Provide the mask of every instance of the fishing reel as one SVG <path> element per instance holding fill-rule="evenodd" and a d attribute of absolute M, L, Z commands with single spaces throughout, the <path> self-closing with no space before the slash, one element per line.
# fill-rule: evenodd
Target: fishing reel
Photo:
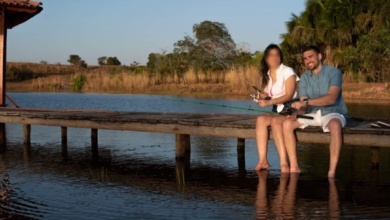
<path fill-rule="evenodd" d="M 258 103 L 258 102 L 260 99 L 259 94 L 255 95 L 257 94 L 250 94 L 250 96 L 254 102 Z"/>
<path fill-rule="evenodd" d="M 297 110 L 291 107 L 286 107 L 278 114 L 283 115 L 290 116 L 294 114 L 296 111 L 297 113 Z"/>
<path fill-rule="evenodd" d="M 296 116 L 296 118 L 300 118 L 313 120 L 315 118 L 311 116 L 301 115 L 298 114 L 299 111 L 297 109 L 293 108 L 290 106 L 285 106 L 285 108 L 280 112 L 278 113 L 281 115 L 291 116 L 295 113 L 297 113 Z"/>
<path fill-rule="evenodd" d="M 259 93 L 258 92 L 256 96 L 256 94 L 250 94 L 250 96 L 254 102 L 258 103 L 259 101 L 260 100 L 261 100 Z M 270 100 L 271 98 L 272 97 L 268 97 L 268 96 L 263 100 Z"/>

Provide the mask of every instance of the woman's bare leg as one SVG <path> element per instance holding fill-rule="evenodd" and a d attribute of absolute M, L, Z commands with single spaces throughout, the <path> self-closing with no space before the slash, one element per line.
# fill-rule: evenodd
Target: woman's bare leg
<path fill-rule="evenodd" d="M 280 160 L 280 168 L 282 173 L 289 173 L 290 171 L 289 164 L 288 164 L 286 147 L 285 145 L 283 133 L 283 121 L 287 119 L 286 116 L 274 116 L 271 123 L 272 133 L 275 144 L 279 154 Z"/>
<path fill-rule="evenodd" d="M 268 128 L 271 124 L 271 123 L 273 116 L 264 114 L 258 117 L 256 123 L 256 139 L 259 157 L 259 161 L 255 168 L 255 170 L 259 170 L 268 169 L 269 167 L 269 163 L 267 157 L 268 145 L 268 141 L 269 133 Z"/>
<path fill-rule="evenodd" d="M 293 120 L 288 119 L 283 122 L 283 134 L 286 148 L 290 163 L 290 173 L 300 173 L 301 171 L 298 164 L 297 153 L 297 148 L 296 150 L 297 142 L 294 132 L 295 130 L 301 126 L 300 122 Z"/>

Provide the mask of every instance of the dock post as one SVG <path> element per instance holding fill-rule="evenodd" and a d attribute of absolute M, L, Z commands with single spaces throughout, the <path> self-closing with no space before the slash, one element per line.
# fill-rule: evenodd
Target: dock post
<path fill-rule="evenodd" d="M 182 134 L 176 134 L 176 159 L 185 159 L 186 155 L 186 153 L 189 153 L 190 151 L 191 146 L 190 141 L 190 135 Z"/>
<path fill-rule="evenodd" d="M 5 152 L 6 148 L 6 127 L 5 123 L 0 123 L 0 153 L 1 153 Z"/>
<path fill-rule="evenodd" d="M 25 124 L 23 125 L 24 139 L 24 144 L 26 145 L 30 145 L 31 143 L 31 125 L 29 124 Z"/>
<path fill-rule="evenodd" d="M 245 139 L 243 138 L 238 138 L 237 143 L 237 150 L 244 151 L 245 151 Z"/>
<path fill-rule="evenodd" d="M 380 163 L 379 158 L 379 147 L 370 147 L 371 157 L 372 169 L 375 170 L 379 169 L 379 164 L 380 166 L 379 161 Z"/>
<path fill-rule="evenodd" d="M 246 172 L 245 163 L 245 139 L 243 138 L 238 138 L 237 141 L 237 155 L 238 165 L 238 169 L 240 173 L 244 173 Z"/>
<path fill-rule="evenodd" d="M 62 155 L 65 156 L 67 155 L 67 127 L 61 127 L 61 141 L 62 151 Z"/>
<path fill-rule="evenodd" d="M 98 156 L 98 129 L 91 129 L 91 138 L 92 154 L 93 158 L 97 158 Z"/>

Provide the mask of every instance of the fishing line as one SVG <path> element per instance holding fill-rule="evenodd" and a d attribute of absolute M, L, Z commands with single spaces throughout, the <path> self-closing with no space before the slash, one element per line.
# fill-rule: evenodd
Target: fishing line
<path fill-rule="evenodd" d="M 207 102 L 193 101 L 181 99 L 166 98 L 162 98 L 162 99 L 179 102 L 190 103 L 203 105 L 207 106 L 220 107 L 233 109 L 249 111 L 257 112 L 274 114 L 278 114 L 278 113 L 271 111 L 255 109 L 251 108 L 247 108 L 238 106 L 233 106 L 222 104 L 216 104 Z"/>

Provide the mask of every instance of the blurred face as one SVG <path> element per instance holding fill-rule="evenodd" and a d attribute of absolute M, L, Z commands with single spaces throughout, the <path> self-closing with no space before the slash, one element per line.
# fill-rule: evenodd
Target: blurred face
<path fill-rule="evenodd" d="M 281 62 L 281 60 L 279 52 L 277 49 L 271 49 L 269 52 L 267 57 L 266 58 L 266 62 L 270 69 L 277 68 L 280 66 Z"/>
<path fill-rule="evenodd" d="M 317 54 L 315 51 L 311 50 L 310 50 L 303 53 L 303 61 L 305 65 L 308 69 L 312 71 L 313 70 L 317 69 L 317 68 L 321 63 L 322 56 L 321 54 Z"/>

